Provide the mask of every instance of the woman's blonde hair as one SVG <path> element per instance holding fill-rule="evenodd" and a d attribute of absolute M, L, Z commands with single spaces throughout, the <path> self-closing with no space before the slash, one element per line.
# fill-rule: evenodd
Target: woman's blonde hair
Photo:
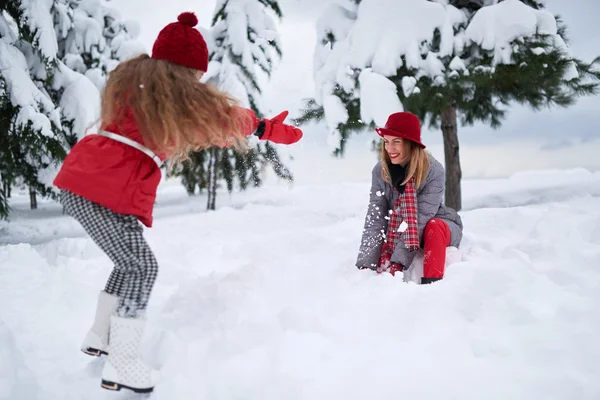
<path fill-rule="evenodd" d="M 231 144 L 239 150 L 246 150 L 248 146 L 243 127 L 248 124 L 248 116 L 235 110 L 236 103 L 235 99 L 211 86 L 199 82 L 198 71 L 190 68 L 165 61 L 151 58 L 146 54 L 121 63 L 110 73 L 102 94 L 101 107 L 101 130 L 113 123 L 119 124 L 128 108 L 132 112 L 137 126 L 147 147 L 155 151 L 163 153 L 175 163 L 186 160 L 190 151 L 216 146 L 224 146 Z"/>
<path fill-rule="evenodd" d="M 408 167 L 406 177 L 402 184 L 405 185 L 414 175 L 415 179 L 415 189 L 419 188 L 420 186 L 425 180 L 429 171 L 430 165 L 428 155 L 424 148 L 408 140 L 403 140 L 404 154 L 408 155 L 409 161 L 407 165 Z M 388 166 L 391 160 L 383 144 L 382 143 L 380 151 L 380 158 L 382 169 L 382 178 L 387 182 L 392 184 L 390 171 Z"/>

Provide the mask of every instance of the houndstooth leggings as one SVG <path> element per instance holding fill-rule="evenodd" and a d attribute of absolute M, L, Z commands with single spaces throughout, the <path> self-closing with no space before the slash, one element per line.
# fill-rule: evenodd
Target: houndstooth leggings
<path fill-rule="evenodd" d="M 122 317 L 138 317 L 143 313 L 147 306 L 150 294 L 158 273 L 158 264 L 151 250 L 143 236 L 143 228 L 135 216 L 116 213 L 98 204 L 63 189 L 60 194 L 60 200 L 66 213 L 78 221 L 93 240 L 108 256 L 114 264 L 114 268 L 105 287 L 105 292 L 119 297 L 120 301 L 117 313 Z"/>

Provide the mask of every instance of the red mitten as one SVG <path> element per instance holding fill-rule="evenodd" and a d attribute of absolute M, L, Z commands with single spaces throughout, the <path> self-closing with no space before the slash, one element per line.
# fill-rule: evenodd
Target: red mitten
<path fill-rule="evenodd" d="M 377 269 L 377 273 L 380 274 L 385 272 L 389 272 L 393 277 L 398 272 L 402 272 L 404 267 L 400 264 L 391 262 L 387 267 L 379 268 Z"/>
<path fill-rule="evenodd" d="M 395 273 L 404 271 L 403 270 L 403 266 L 400 264 L 395 263 L 391 263 L 389 267 L 388 272 L 393 276 L 395 276 Z"/>
<path fill-rule="evenodd" d="M 275 143 L 282 144 L 292 144 L 300 140 L 304 133 L 299 129 L 293 126 L 282 123 L 286 118 L 288 114 L 288 111 L 284 111 L 272 119 L 263 119 L 258 127 L 256 134 L 261 140 L 268 140 Z"/>

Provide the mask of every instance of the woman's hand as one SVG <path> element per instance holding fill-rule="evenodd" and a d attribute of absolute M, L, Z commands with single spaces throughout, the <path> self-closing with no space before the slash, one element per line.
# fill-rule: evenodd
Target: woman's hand
<path fill-rule="evenodd" d="M 402 272 L 404 268 L 401 264 L 390 262 L 388 266 L 377 270 L 377 273 L 380 274 L 384 272 L 388 272 L 393 276 L 395 276 L 395 273 L 400 272 Z"/>

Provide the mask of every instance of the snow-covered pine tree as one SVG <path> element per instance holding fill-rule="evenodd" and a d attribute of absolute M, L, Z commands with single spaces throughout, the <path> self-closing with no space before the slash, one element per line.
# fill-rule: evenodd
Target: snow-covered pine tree
<path fill-rule="evenodd" d="M 319 41 L 315 54 L 317 97 L 308 104 L 303 121 L 325 116 L 336 146 L 341 149 L 350 129 L 370 125 L 384 126 L 388 113 L 403 109 L 416 113 L 423 121 L 434 127 L 441 127 L 444 139 L 446 167 L 446 205 L 461 210 L 461 175 L 457 129 L 459 118 L 463 126 L 483 121 L 495 128 L 499 127 L 509 104 L 513 102 L 529 105 L 535 109 L 547 106 L 570 106 L 578 96 L 596 94 L 600 77 L 599 58 L 588 64 L 572 57 L 566 44 L 565 29 L 560 20 L 544 9 L 542 0 L 361 0 L 355 10 L 333 4 L 319 22 Z"/>
<path fill-rule="evenodd" d="M 32 209 L 36 207 L 36 191 L 44 195 L 50 193 L 51 187 L 47 179 L 58 162 L 64 157 L 66 149 L 66 136 L 62 128 L 60 112 L 45 88 L 52 85 L 53 73 L 58 65 L 56 40 L 51 13 L 51 3 L 26 0 L 20 1 L 11 0 L 0 5 L 0 169 L 5 193 L 6 187 L 18 180 L 29 187 Z M 7 200 L 3 195 L 2 203 L 3 218 L 8 210 Z"/>
<path fill-rule="evenodd" d="M 59 6 L 55 6 L 55 17 L 58 40 L 58 51 L 59 57 L 70 69 L 86 75 L 99 89 L 103 88 L 107 75 L 120 62 L 145 52 L 144 47 L 136 39 L 139 34 L 139 26 L 136 21 L 128 20 L 124 21 L 117 10 L 109 7 L 99 0 L 61 0 Z"/>
<path fill-rule="evenodd" d="M 276 0 L 218 0 L 210 29 L 202 31 L 209 47 L 210 59 L 208 70 L 201 81 L 214 85 L 238 99 L 244 107 L 252 108 L 260 118 L 265 112 L 261 99 L 261 78 L 268 78 L 272 74 L 274 58 L 282 56 L 280 41 L 272 13 L 281 18 L 281 11 Z M 253 148 L 248 154 L 241 154 L 232 149 L 215 148 L 192 154 L 190 161 L 185 163 L 180 175 L 188 193 L 193 194 L 197 188 L 201 191 L 206 188 L 209 194 L 207 208 L 210 210 L 215 208 L 217 183 L 221 180 L 225 181 L 228 191 L 232 193 L 236 180 L 241 190 L 246 189 L 249 185 L 260 186 L 262 182 L 261 172 L 268 163 L 279 177 L 290 181 L 294 178 L 287 167 L 282 163 L 275 147 L 269 143 L 253 140 Z"/>
<path fill-rule="evenodd" d="M 137 25 L 132 22 L 123 22 L 116 11 L 103 5 L 99 0 L 81 0 L 23 1 L 9 0 L 0 6 L 0 123 L 0 171 L 3 195 L 0 201 L 0 213 L 5 217 L 8 211 L 7 201 L 12 184 L 21 183 L 30 187 L 32 209 L 35 205 L 37 192 L 46 195 L 54 194 L 51 183 L 59 163 L 72 145 L 85 134 L 86 128 L 97 119 L 99 111 L 99 89 L 103 86 L 106 75 L 117 63 L 143 51 L 141 45 L 132 39 L 137 35 Z"/>

